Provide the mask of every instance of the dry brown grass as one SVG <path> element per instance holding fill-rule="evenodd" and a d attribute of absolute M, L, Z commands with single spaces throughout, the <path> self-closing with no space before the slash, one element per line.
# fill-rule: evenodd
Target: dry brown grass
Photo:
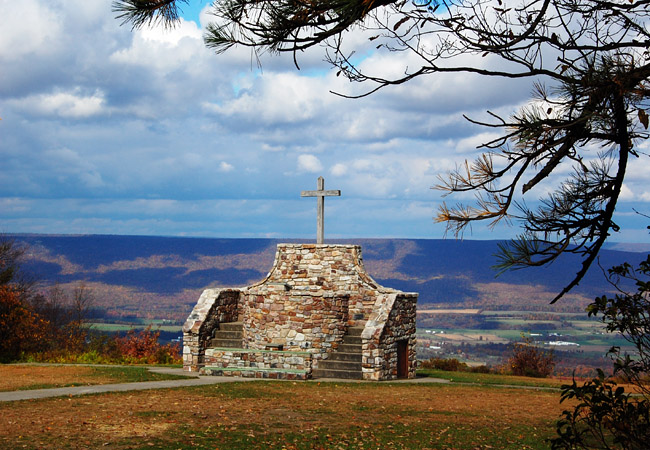
<path fill-rule="evenodd" d="M 193 388 L 93 395 L 86 397 L 61 398 L 0 404 L 0 448 L 61 448 L 63 442 L 69 448 L 130 448 L 150 445 L 157 448 L 277 448 L 278 442 L 291 448 L 543 448 L 529 445 L 551 435 L 554 421 L 562 409 L 557 392 L 447 385 L 301 383 L 279 382 L 251 382 Z M 321 439 L 324 444 L 301 446 L 305 439 Z M 290 446 L 290 436 L 300 436 L 295 447 Z M 239 438 L 251 441 L 237 446 Z"/>
<path fill-rule="evenodd" d="M 57 387 L 62 386 L 67 386 L 71 384 L 84 385 L 93 385 L 114 383 L 120 381 L 116 377 L 112 377 L 108 375 L 98 376 L 94 370 L 90 367 L 80 366 L 49 366 L 27 365 L 0 365 L 0 391 L 13 391 L 27 388 L 31 386 Z"/>

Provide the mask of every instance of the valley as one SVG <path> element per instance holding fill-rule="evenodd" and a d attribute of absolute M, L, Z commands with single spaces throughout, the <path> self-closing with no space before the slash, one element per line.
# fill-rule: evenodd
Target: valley
<path fill-rule="evenodd" d="M 472 364 L 498 365 L 508 351 L 510 343 L 525 338 L 556 353 L 561 361 L 560 366 L 568 368 L 608 363 L 602 356 L 613 345 L 626 345 L 620 337 L 603 334 L 602 325 L 586 316 L 585 308 L 595 296 L 613 293 L 601 269 L 627 261 L 635 263 L 644 258 L 645 253 L 629 251 L 634 248 L 626 245 L 624 250 L 602 250 L 599 267 L 594 267 L 577 288 L 554 305 L 548 303 L 577 270 L 575 258 L 565 257 L 548 267 L 506 272 L 497 277 L 493 268 L 499 241 L 376 239 L 344 241 L 361 245 L 366 269 L 383 286 L 419 293 L 417 321 L 420 359 L 435 356 L 454 357 Z M 293 240 L 255 239 L 217 239 L 134 236 L 83 236 L 9 235 L 27 249 L 23 267 L 38 283 L 39 289 L 46 290 L 55 284 L 64 289 L 70 289 L 82 282 L 94 295 L 89 320 L 95 330 L 107 332 L 124 331 L 133 327 L 160 327 L 163 340 L 179 339 L 180 329 L 204 288 L 242 286 L 262 280 L 271 268 L 277 243 Z"/>

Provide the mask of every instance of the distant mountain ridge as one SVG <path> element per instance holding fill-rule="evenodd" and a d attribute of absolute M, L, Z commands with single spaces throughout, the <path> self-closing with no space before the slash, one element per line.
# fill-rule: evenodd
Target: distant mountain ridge
<path fill-rule="evenodd" d="M 57 282 L 65 285 L 83 280 L 99 292 L 101 305 L 116 314 L 157 314 L 162 317 L 185 318 L 203 288 L 222 286 L 243 286 L 262 279 L 271 268 L 277 243 L 298 241 L 283 239 L 236 239 L 95 235 L 16 235 L 7 236 L 30 247 L 24 267 L 47 285 Z M 569 254 L 547 267 L 505 272 L 496 279 L 494 268 L 499 241 L 395 239 L 353 239 L 331 242 L 361 244 L 366 269 L 377 281 L 386 286 L 420 293 L 419 304 L 465 304 L 498 306 L 526 302 L 542 302 L 549 299 L 564 286 L 579 269 L 579 259 Z M 592 268 L 573 294 L 581 303 L 611 290 L 604 278 L 601 267 Z M 599 259 L 603 269 L 624 262 L 636 263 L 645 258 L 643 253 L 614 250 L 602 250 Z"/>

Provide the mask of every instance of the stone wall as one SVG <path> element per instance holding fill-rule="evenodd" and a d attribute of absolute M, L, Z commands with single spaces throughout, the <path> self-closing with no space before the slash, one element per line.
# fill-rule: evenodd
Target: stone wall
<path fill-rule="evenodd" d="M 259 285 L 249 289 L 245 296 L 243 311 L 243 327 L 244 341 L 249 349 L 266 349 L 273 347 L 289 351 L 307 351 L 314 354 L 314 361 L 321 358 L 341 341 L 347 328 L 348 312 L 348 296 L 320 290 L 316 291 L 299 290 L 272 285 Z"/>
<path fill-rule="evenodd" d="M 279 372 L 287 362 L 282 352 L 306 352 L 311 355 L 304 363 L 305 377 L 309 377 L 311 370 L 318 367 L 318 362 L 339 346 L 349 326 L 363 326 L 362 341 L 362 368 L 364 380 L 393 379 L 397 377 L 396 363 L 400 341 L 407 343 L 408 377 L 415 376 L 415 306 L 418 294 L 411 294 L 380 286 L 364 271 L 360 246 L 319 244 L 279 244 L 272 269 L 264 280 L 254 285 L 239 289 L 209 289 L 204 292 L 184 327 L 184 368 L 195 372 L 208 363 L 218 366 L 223 374 L 236 372 L 256 376 L 254 369 L 259 368 L 262 375 Z M 238 317 L 243 322 L 243 333 L 242 352 L 226 354 L 221 350 L 211 349 L 209 359 L 204 354 L 214 329 L 221 323 L 237 321 Z M 269 349 L 282 350 L 268 353 L 258 353 Z M 257 367 L 258 364 L 270 365 L 275 367 Z M 288 371 L 302 370 L 292 366 Z M 256 365 L 245 366 L 252 360 Z"/>
<path fill-rule="evenodd" d="M 360 245 L 314 244 L 278 244 L 274 266 L 265 280 L 261 284 L 276 284 L 280 286 L 288 286 L 294 291 L 303 291 L 308 292 L 312 295 L 320 295 L 325 292 L 334 294 L 338 292 L 348 294 L 348 326 L 355 326 L 363 324 L 373 310 L 377 295 L 381 293 L 389 293 L 398 291 L 378 285 L 364 270 Z"/>
<path fill-rule="evenodd" d="M 366 324 L 362 333 L 362 366 L 363 378 L 367 380 L 389 380 L 398 378 L 397 362 L 398 356 L 398 341 L 406 341 L 407 377 L 414 378 L 417 365 L 416 347 L 416 310 L 417 294 L 409 293 L 379 295 L 376 301 L 374 311 Z"/>
<path fill-rule="evenodd" d="M 416 303 L 417 297 L 402 295 L 398 295 L 392 309 L 387 323 L 380 339 L 379 347 L 383 353 L 383 363 L 381 369 L 380 379 L 385 380 L 394 379 L 398 379 L 397 364 L 397 342 L 406 340 L 407 358 L 407 378 L 414 378 L 417 366 L 416 347 Z"/>
<path fill-rule="evenodd" d="M 204 353 L 215 329 L 218 329 L 219 323 L 234 322 L 238 320 L 242 310 L 242 304 L 241 300 L 242 293 L 240 289 L 205 289 L 183 327 L 183 370 L 196 372 L 204 365 Z"/>
<path fill-rule="evenodd" d="M 207 348 L 205 354 L 205 367 L 200 370 L 202 374 L 226 376 L 238 376 L 277 379 L 307 379 L 311 370 L 311 364 L 312 354 L 308 352 L 249 350 L 218 348 Z"/>

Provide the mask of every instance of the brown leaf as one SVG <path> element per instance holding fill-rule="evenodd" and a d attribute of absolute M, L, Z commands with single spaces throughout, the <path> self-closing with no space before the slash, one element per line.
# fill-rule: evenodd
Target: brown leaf
<path fill-rule="evenodd" d="M 395 31 L 403 24 L 410 19 L 408 18 L 410 17 L 406 16 L 399 20 L 394 26 L 393 30 Z"/>
<path fill-rule="evenodd" d="M 645 129 L 648 129 L 649 123 L 649 117 L 647 113 L 643 109 L 639 109 L 638 112 L 638 116 L 639 120 L 643 125 Z"/>

